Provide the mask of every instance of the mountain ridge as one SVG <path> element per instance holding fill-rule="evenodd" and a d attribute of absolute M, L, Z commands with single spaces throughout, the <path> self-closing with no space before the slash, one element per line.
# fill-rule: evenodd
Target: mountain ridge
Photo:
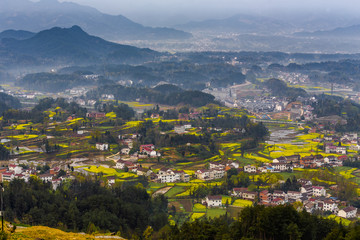
<path fill-rule="evenodd" d="M 90 35 L 78 26 L 75 25 L 70 28 L 64 28 L 56 27 L 38 32 L 32 37 L 27 39 L 19 40 L 12 38 L 5 38 L 0 41 L 0 51 L 7 53 L 10 56 L 17 56 L 21 59 L 21 56 L 26 56 L 40 60 L 47 60 L 67 62 L 95 62 L 111 60 L 117 62 L 134 62 L 151 60 L 160 53 L 144 48 L 139 48 L 128 45 L 123 45 L 107 41 L 99 37 Z"/>
<path fill-rule="evenodd" d="M 346 27 L 340 27 L 329 30 L 316 31 L 312 32 L 298 32 L 293 35 L 307 37 L 360 37 L 360 24 L 356 24 Z"/>
<path fill-rule="evenodd" d="M 124 16 L 120 15 L 110 15 L 102 13 L 94 8 L 73 3 L 65 2 L 59 2 L 56 0 L 44 0 L 37 2 L 32 2 L 28 0 L 2 0 L 0 3 L 0 31 L 11 29 L 19 29 L 36 32 L 54 27 L 70 27 L 74 25 L 78 25 L 91 34 L 96 35 L 109 40 L 149 40 L 172 39 L 185 39 L 193 37 L 190 33 L 170 28 L 159 28 L 147 27 L 132 21 Z"/>
<path fill-rule="evenodd" d="M 22 40 L 30 38 L 34 36 L 35 34 L 35 33 L 27 31 L 21 30 L 16 30 L 11 29 L 0 32 L 0 40 L 6 38 L 13 38 L 18 40 Z"/>

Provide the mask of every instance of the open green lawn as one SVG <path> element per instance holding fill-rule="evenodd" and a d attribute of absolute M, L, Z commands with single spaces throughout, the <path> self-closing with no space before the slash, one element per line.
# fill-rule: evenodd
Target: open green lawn
<path fill-rule="evenodd" d="M 297 179 L 300 178 L 301 178 L 302 174 L 302 173 L 298 171 L 295 171 L 291 173 L 289 172 L 284 172 L 278 173 L 284 178 L 282 179 L 287 180 L 288 178 L 292 179 L 294 175 Z"/>
<path fill-rule="evenodd" d="M 173 198 L 178 194 L 186 191 L 187 188 L 183 186 L 175 186 L 171 188 L 165 195 L 165 196 L 169 198 Z"/>
<path fill-rule="evenodd" d="M 231 206 L 229 206 L 227 210 L 229 215 L 230 215 L 231 218 L 238 218 L 239 215 L 243 208 L 239 207 Z"/>
<path fill-rule="evenodd" d="M 215 218 L 226 214 L 226 209 L 224 208 L 211 208 L 207 209 L 207 211 L 206 216 L 209 218 Z"/>

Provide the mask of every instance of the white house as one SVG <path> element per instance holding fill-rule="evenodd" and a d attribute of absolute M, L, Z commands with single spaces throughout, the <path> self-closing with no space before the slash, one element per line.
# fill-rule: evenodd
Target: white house
<path fill-rule="evenodd" d="M 125 161 L 124 161 L 120 159 L 120 160 L 117 161 L 116 164 L 115 168 L 120 169 L 124 169 L 125 165 Z"/>
<path fill-rule="evenodd" d="M 209 165 L 209 169 L 214 169 L 216 168 L 223 169 L 225 168 L 225 164 L 218 162 L 210 162 Z"/>
<path fill-rule="evenodd" d="M 130 152 L 130 148 L 122 148 L 121 150 L 121 154 L 128 155 Z"/>
<path fill-rule="evenodd" d="M 243 192 L 247 191 L 247 188 L 233 188 L 233 190 L 231 194 L 233 196 L 241 198 L 243 193 Z"/>
<path fill-rule="evenodd" d="M 205 170 L 207 169 L 201 170 L 197 170 L 195 173 L 195 174 L 198 179 L 205 180 L 209 180 L 218 179 L 224 177 L 225 173 L 224 169 L 214 168 L 216 169 Z"/>
<path fill-rule="evenodd" d="M 54 176 L 55 175 L 51 174 L 48 173 L 46 174 L 39 175 L 39 178 L 43 181 L 47 182 L 51 182 Z"/>
<path fill-rule="evenodd" d="M 188 129 L 192 128 L 192 125 L 190 124 L 185 124 L 184 126 L 185 130 Z"/>
<path fill-rule="evenodd" d="M 210 180 L 210 170 L 202 169 L 203 170 L 198 170 L 195 172 L 196 178 L 203 180 Z"/>
<path fill-rule="evenodd" d="M 10 170 L 8 171 L 15 172 L 16 170 L 17 169 L 21 168 L 22 171 L 22 167 L 18 167 L 20 166 L 13 164 L 9 164 L 8 169 Z M 17 174 L 21 172 L 21 171 L 17 173 L 15 174 Z"/>
<path fill-rule="evenodd" d="M 180 175 L 179 173 L 175 173 L 173 170 L 165 168 L 161 168 L 163 169 L 160 169 L 157 175 L 158 175 L 158 179 L 159 179 L 161 183 L 173 182 L 180 181 Z"/>
<path fill-rule="evenodd" d="M 181 171 L 177 171 L 180 175 L 180 180 L 183 182 L 189 182 L 190 180 L 190 175 L 186 173 L 182 170 Z"/>
<path fill-rule="evenodd" d="M 151 155 L 149 156 L 153 158 L 156 157 L 160 157 L 161 155 L 161 154 L 154 150 L 152 151 L 151 151 L 149 155 Z"/>
<path fill-rule="evenodd" d="M 273 195 L 274 200 L 276 198 L 285 198 L 285 194 L 286 196 L 285 192 L 284 192 L 280 190 L 274 190 Z"/>
<path fill-rule="evenodd" d="M 357 213 L 357 208 L 350 206 L 348 207 L 347 207 L 339 211 L 338 214 L 339 217 L 348 218 L 355 218 Z"/>
<path fill-rule="evenodd" d="M 54 179 L 53 178 L 52 183 L 53 190 L 56 190 L 60 185 L 62 181 L 61 179 Z"/>
<path fill-rule="evenodd" d="M 185 126 L 175 126 L 174 128 L 174 132 L 178 134 L 186 133 L 185 132 Z"/>
<path fill-rule="evenodd" d="M 272 163 L 271 165 L 275 171 L 283 172 L 284 171 L 293 171 L 293 166 L 291 164 L 283 163 Z"/>
<path fill-rule="evenodd" d="M 208 196 L 205 198 L 205 202 L 206 202 L 208 207 L 221 207 L 222 205 L 222 196 L 218 195 L 214 196 Z"/>
<path fill-rule="evenodd" d="M 107 176 L 108 184 L 108 185 L 112 185 L 115 184 L 115 179 L 117 179 L 113 176 L 109 176 L 108 178 Z"/>
<path fill-rule="evenodd" d="M 96 143 L 96 148 L 99 150 L 104 151 L 109 150 L 109 145 L 106 143 L 101 144 L 103 143 Z"/>
<path fill-rule="evenodd" d="M 323 211 L 329 211 L 334 212 L 338 207 L 336 203 L 330 200 L 325 200 L 323 204 Z"/>
<path fill-rule="evenodd" d="M 219 179 L 223 177 L 224 177 L 225 173 L 226 172 L 222 169 L 212 169 L 210 173 L 210 179 Z"/>
<path fill-rule="evenodd" d="M 256 173 L 257 169 L 256 166 L 249 165 L 245 165 L 247 166 L 244 166 L 244 172 L 251 173 Z"/>
<path fill-rule="evenodd" d="M 239 163 L 231 161 L 229 161 L 229 163 L 228 161 L 226 165 L 230 167 L 239 168 L 240 164 L 239 166 Z"/>
<path fill-rule="evenodd" d="M 7 171 L 9 172 L 6 172 L 2 173 L 2 179 L 3 183 L 5 181 L 10 181 L 14 179 L 15 177 L 15 173 L 13 172 Z"/>
<path fill-rule="evenodd" d="M 346 147 L 342 146 L 341 146 L 325 145 L 325 153 L 331 153 L 342 154 L 346 155 L 347 154 L 347 150 Z"/>
<path fill-rule="evenodd" d="M 321 196 L 326 196 L 326 191 L 324 187 L 320 186 L 312 186 L 313 190 L 313 195 L 316 196 L 320 197 Z"/>
<path fill-rule="evenodd" d="M 288 200 L 289 198 L 292 199 L 299 200 L 302 196 L 301 192 L 293 191 L 288 191 L 287 194 Z"/>
<path fill-rule="evenodd" d="M 307 193 L 308 196 L 312 196 L 313 194 L 313 189 L 312 185 L 305 185 L 300 189 L 301 191 L 301 193 Z"/>

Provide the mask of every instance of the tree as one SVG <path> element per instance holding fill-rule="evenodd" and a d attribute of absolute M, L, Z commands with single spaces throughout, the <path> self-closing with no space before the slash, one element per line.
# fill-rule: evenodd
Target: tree
<path fill-rule="evenodd" d="M 150 240 L 152 239 L 151 236 L 153 232 L 153 228 L 150 226 L 148 226 L 144 232 L 143 235 L 143 239 L 146 240 Z"/>

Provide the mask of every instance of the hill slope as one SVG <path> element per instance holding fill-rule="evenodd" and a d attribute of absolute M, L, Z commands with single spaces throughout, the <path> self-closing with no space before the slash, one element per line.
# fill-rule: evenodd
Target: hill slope
<path fill-rule="evenodd" d="M 286 31 L 288 29 L 292 27 L 292 25 L 286 22 L 269 17 L 253 16 L 242 14 L 238 14 L 231 17 L 223 19 L 211 19 L 203 21 L 196 22 L 192 22 L 185 24 L 176 26 L 176 28 L 181 29 L 187 31 L 208 31 L 225 32 L 248 33 L 270 33 Z"/>
<path fill-rule="evenodd" d="M 74 26 L 70 28 L 61 28 L 57 27 L 39 32 L 31 38 L 23 40 L 10 39 L 6 38 L 1 40 L 0 45 L 0 51 L 6 52 L 8 56 L 17 56 L 20 60 L 23 56 L 27 56 L 30 58 L 36 58 L 40 62 L 45 60 L 75 62 L 98 62 L 105 59 L 120 62 L 132 62 L 152 60 L 158 53 L 149 49 L 142 49 L 131 46 L 118 44 L 106 41 L 98 37 L 91 36 L 85 32 L 78 26 Z"/>
<path fill-rule="evenodd" d="M 66 232 L 56 229 L 43 226 L 34 226 L 32 227 L 25 227 L 27 228 L 19 227 L 17 228 L 14 233 L 8 233 L 9 235 L 10 234 L 9 239 L 47 239 L 66 240 L 70 239 L 75 240 L 93 240 L 98 239 L 100 240 L 109 239 L 109 236 L 94 235 L 84 234 L 78 233 Z M 113 236 L 112 235 L 112 239 L 124 239 L 124 238 Z"/>
<path fill-rule="evenodd" d="M 61 3 L 56 0 L 42 0 L 38 2 L 32 2 L 28 0 L 0 0 L 0 31 L 11 29 L 21 29 L 36 32 L 57 26 L 62 27 L 70 27 L 74 25 L 79 25 L 86 31 L 92 34 L 111 40 L 133 40 L 137 39 L 148 40 L 171 39 L 179 39 L 190 38 L 191 34 L 171 28 L 157 28 L 147 27 L 134 22 L 127 18 L 121 15 L 116 16 L 112 15 L 104 14 L 93 8 L 79 5 L 74 3 L 66 2 Z"/>
<path fill-rule="evenodd" d="M 34 36 L 36 34 L 31 32 L 22 30 L 6 30 L 0 33 L 0 39 L 7 38 L 13 38 L 18 40 L 22 40 L 30 38 Z"/>
<path fill-rule="evenodd" d="M 300 32 L 294 34 L 297 36 L 314 37 L 336 37 L 340 38 L 347 37 L 360 37 L 360 25 L 351 25 L 353 26 L 336 28 L 335 29 L 326 31 L 304 32 Z"/>

